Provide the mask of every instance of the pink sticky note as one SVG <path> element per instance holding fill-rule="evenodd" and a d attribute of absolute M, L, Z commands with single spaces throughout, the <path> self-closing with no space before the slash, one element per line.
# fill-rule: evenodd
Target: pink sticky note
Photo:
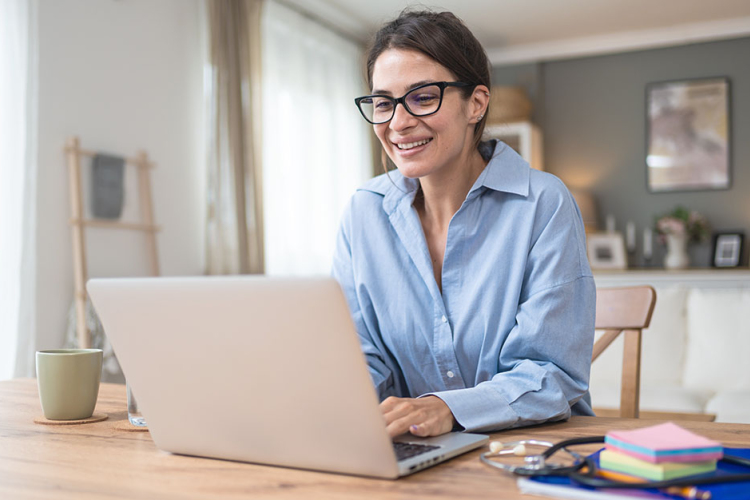
<path fill-rule="evenodd" d="M 622 442 L 649 449 L 655 452 L 674 450 L 694 450 L 721 447 L 721 443 L 693 433 L 673 423 L 666 423 L 634 430 L 624 431 L 610 431 L 607 436 Z"/>

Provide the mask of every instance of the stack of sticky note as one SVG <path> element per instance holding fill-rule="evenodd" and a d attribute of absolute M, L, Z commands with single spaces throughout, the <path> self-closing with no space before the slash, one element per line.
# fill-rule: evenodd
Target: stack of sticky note
<path fill-rule="evenodd" d="M 723 456 L 723 450 L 720 443 L 695 434 L 671 422 L 631 431 L 610 431 L 605 438 L 606 449 L 600 453 L 600 468 L 633 476 L 658 481 L 711 472 L 716 469 L 716 461 Z"/>

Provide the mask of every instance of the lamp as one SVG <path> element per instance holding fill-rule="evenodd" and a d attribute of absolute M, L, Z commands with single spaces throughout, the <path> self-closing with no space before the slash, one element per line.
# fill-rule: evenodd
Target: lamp
<path fill-rule="evenodd" d="M 586 234 L 598 231 L 597 203 L 593 195 L 589 191 L 574 189 L 571 192 L 580 210 Z"/>

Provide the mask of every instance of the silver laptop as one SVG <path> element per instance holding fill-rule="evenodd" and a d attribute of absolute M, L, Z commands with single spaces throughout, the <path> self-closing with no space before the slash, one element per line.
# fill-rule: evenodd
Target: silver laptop
<path fill-rule="evenodd" d="M 193 278 L 139 278 L 93 279 L 86 284 L 89 294 L 145 418 L 156 446 L 171 453 L 386 478 L 408 475 L 487 443 L 487 436 L 456 432 L 428 440 L 404 435 L 393 441 L 388 437 L 378 401 L 343 294 L 334 279 L 286 279 L 262 277 L 197 277 Z M 418 454 L 397 460 L 396 447 Z"/>

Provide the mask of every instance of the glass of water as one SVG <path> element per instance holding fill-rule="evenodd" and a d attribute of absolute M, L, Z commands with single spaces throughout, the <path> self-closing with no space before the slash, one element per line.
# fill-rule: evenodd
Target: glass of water
<path fill-rule="evenodd" d="M 137 401 L 133 394 L 129 384 L 126 383 L 127 393 L 128 415 L 129 422 L 133 425 L 139 427 L 146 427 L 147 425 L 145 419 L 142 415 L 138 407 Z"/>

